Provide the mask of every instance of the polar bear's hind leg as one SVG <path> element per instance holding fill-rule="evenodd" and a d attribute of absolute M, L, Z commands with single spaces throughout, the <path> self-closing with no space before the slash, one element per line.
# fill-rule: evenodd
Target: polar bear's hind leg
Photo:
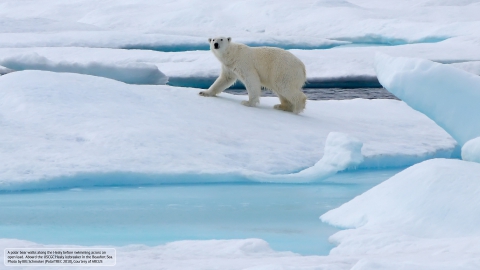
<path fill-rule="evenodd" d="M 274 92 L 276 92 L 280 99 L 281 103 L 274 106 L 275 109 L 292 112 L 296 114 L 301 113 L 305 109 L 307 97 L 305 95 L 300 89 L 291 91 L 284 87 L 283 87 Z"/>
<path fill-rule="evenodd" d="M 291 112 L 293 111 L 293 104 L 284 97 L 282 95 L 278 94 L 279 98 L 281 102 L 282 103 L 274 105 L 274 109 Z"/>

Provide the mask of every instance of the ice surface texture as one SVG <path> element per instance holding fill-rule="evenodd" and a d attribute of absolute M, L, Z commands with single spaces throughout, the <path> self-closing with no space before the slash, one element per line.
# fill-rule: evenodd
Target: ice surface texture
<path fill-rule="evenodd" d="M 451 263 L 457 266 L 449 266 L 458 269 L 473 269 L 480 266 L 478 241 L 480 240 L 480 230 L 478 226 L 480 219 L 480 199 L 478 195 L 480 191 L 480 164 L 458 160 L 434 159 L 410 167 L 338 208 L 330 211 L 321 216 L 322 220 L 333 225 L 355 229 L 341 231 L 332 236 L 330 240 L 340 244 L 331 251 L 331 255 L 362 255 L 369 254 L 370 258 L 366 258 L 359 262 L 360 269 L 371 269 L 375 262 L 387 269 L 396 269 L 401 266 L 405 269 L 414 269 L 423 263 L 435 270 L 435 260 L 445 261 L 447 265 Z M 381 256 L 394 256 L 389 260 L 382 260 Z M 402 257 L 396 257 L 398 253 L 402 253 Z M 468 255 L 464 253 L 468 249 Z"/>
<path fill-rule="evenodd" d="M 462 154 L 462 159 L 468 161 L 476 162 L 480 163 L 480 136 L 476 138 L 471 140 L 465 143 L 463 147 L 462 146 L 462 151 L 461 156 Z"/>
<path fill-rule="evenodd" d="M 404 101 L 413 108 L 425 114 L 455 138 L 461 146 L 472 139 L 480 136 L 480 122 L 478 118 L 480 114 L 480 77 L 453 67 L 421 59 L 397 57 L 391 57 L 384 54 L 377 54 L 375 60 L 375 67 L 380 83 L 389 91 Z"/>
<path fill-rule="evenodd" d="M 309 101 L 305 115 L 298 116 L 273 110 L 272 106 L 278 102 L 278 98 L 263 98 L 259 108 L 247 108 L 237 104 L 246 97 L 222 93 L 219 98 L 203 99 L 196 94 L 198 89 L 178 88 L 167 86 L 141 86 L 125 84 L 109 79 L 85 75 L 39 71 L 22 71 L 0 76 L 0 122 L 1 128 L 0 175 L 1 189 L 19 189 L 22 182 L 27 185 L 20 189 L 139 183 L 152 184 L 163 182 L 236 181 L 256 173 L 273 174 L 290 174 L 311 167 L 322 158 L 328 134 L 333 131 L 348 134 L 363 142 L 361 150 L 364 160 L 358 167 L 371 168 L 406 166 L 433 157 L 449 157 L 455 146 L 454 140 L 425 116 L 411 109 L 401 101 L 389 100 Z M 358 157 L 358 146 L 354 151 Z"/>
<path fill-rule="evenodd" d="M 326 139 L 324 153 L 323 157 L 311 167 L 305 169 L 297 173 L 287 174 L 266 174 L 256 173 L 249 175 L 249 178 L 256 180 L 267 182 L 291 182 L 295 183 L 304 182 L 309 182 L 321 179 L 349 168 L 356 168 L 365 160 L 361 152 L 363 143 L 356 138 L 340 132 L 330 132 Z"/>
<path fill-rule="evenodd" d="M 155 65 L 143 63 L 111 64 L 93 61 L 85 63 L 79 63 L 66 61 L 56 62 L 50 60 L 33 52 L 0 59 L 0 64 L 12 70 L 20 71 L 23 70 L 41 70 L 59 72 L 65 72 L 91 75 L 108 78 L 131 84 L 147 84 L 154 85 L 167 83 L 168 79 Z"/>
<path fill-rule="evenodd" d="M 14 71 L 12 70 L 2 66 L 0 66 L 0 75 L 3 75 L 9 73 Z"/>
<path fill-rule="evenodd" d="M 286 0 L 249 1 L 235 0 L 222 2 L 185 0 L 163 3 L 155 3 L 148 0 L 124 0 L 112 2 L 101 2 L 93 0 L 82 0 L 68 3 L 60 0 L 39 0 L 20 6 L 16 0 L 3 0 L 0 12 L 0 32 L 10 35 L 0 36 L 2 42 L 7 41 L 11 44 L 21 43 L 26 35 L 12 36 L 11 34 L 27 34 L 32 37 L 31 32 L 42 34 L 51 45 L 53 40 L 68 42 L 73 39 L 92 35 L 82 39 L 91 44 L 95 42 L 105 42 L 114 43 L 122 39 L 122 33 L 128 33 L 130 43 L 137 43 L 143 35 L 153 43 L 172 43 L 174 36 L 200 39 L 227 33 L 232 36 L 258 41 L 280 40 L 279 44 L 297 43 L 310 44 L 319 44 L 320 38 L 326 38 L 358 43 L 370 43 L 391 45 L 420 42 L 430 43 L 461 35 L 472 35 L 478 32 L 478 15 L 480 8 L 475 1 L 446 1 L 416 0 L 394 1 L 360 0 L 308 0 L 297 3 Z M 248 20 L 252 15 L 255 14 L 255 20 Z M 71 45 L 82 46 L 79 42 Z M 22 43 L 30 44 L 35 43 L 31 41 Z"/>
<path fill-rule="evenodd" d="M 413 57 L 420 57 L 444 63 L 453 63 L 454 66 L 476 74 L 480 74 L 479 62 L 472 62 L 467 59 L 480 59 L 480 52 L 477 48 L 479 40 L 460 37 L 433 44 L 412 44 L 404 46 L 387 46 L 347 47 L 330 50 L 289 50 L 305 63 L 307 72 L 307 82 L 306 87 L 318 86 L 347 85 L 361 87 L 373 84 L 378 85 L 374 65 L 375 53 L 379 51 L 391 55 Z M 46 58 L 55 64 L 64 63 L 73 63 L 83 66 L 93 63 L 100 63 L 112 67 L 124 66 L 130 63 L 144 63 L 150 65 L 155 65 L 169 78 L 169 82 L 178 86 L 198 87 L 208 88 L 219 75 L 221 66 L 210 51 L 181 51 L 173 52 L 142 50 L 130 50 L 110 48 L 61 47 L 0 48 L 0 58 L 13 58 L 34 53 Z M 202 38 L 201 43 L 209 44 Z M 171 40 L 168 38 L 162 38 L 158 40 Z"/>
<path fill-rule="evenodd" d="M 403 171 L 342 206 L 322 216 L 322 220 L 337 226 L 352 228 L 358 228 L 364 226 L 382 226 L 386 229 L 392 226 L 397 230 L 414 235 L 427 237 L 456 236 L 462 236 L 476 234 L 480 234 L 480 229 L 477 225 L 480 221 L 480 216 L 471 214 L 480 211 L 480 198 L 478 194 L 480 190 L 479 175 L 480 177 L 480 164 L 458 160 L 434 159 L 413 166 Z"/>

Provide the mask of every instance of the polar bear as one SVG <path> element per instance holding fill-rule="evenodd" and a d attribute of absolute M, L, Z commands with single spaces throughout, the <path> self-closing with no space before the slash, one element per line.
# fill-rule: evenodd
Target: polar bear
<path fill-rule="evenodd" d="M 244 84 L 247 90 L 249 99 L 248 101 L 241 101 L 244 106 L 254 107 L 259 101 L 262 87 L 269 89 L 276 93 L 279 97 L 281 103 L 274 106 L 275 109 L 292 112 L 298 114 L 304 110 L 307 98 L 301 90 L 306 80 L 306 73 L 304 64 L 299 59 L 289 52 L 280 48 L 268 47 L 250 47 L 243 44 L 233 43 L 230 37 L 209 38 L 210 49 L 222 64 L 222 70 L 220 75 L 207 91 L 203 91 L 199 93 L 202 96 L 210 97 L 215 96 L 230 86 L 238 79 Z"/>

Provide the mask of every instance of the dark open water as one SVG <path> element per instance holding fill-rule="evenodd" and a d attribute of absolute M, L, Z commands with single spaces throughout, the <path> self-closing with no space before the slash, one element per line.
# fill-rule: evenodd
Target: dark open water
<path fill-rule="evenodd" d="M 303 91 L 309 100 L 340 100 L 360 98 L 365 99 L 395 99 L 399 100 L 398 98 L 383 88 L 353 88 L 349 89 L 339 88 L 304 88 Z M 244 89 L 226 89 L 225 92 L 238 95 L 247 95 L 247 91 Z M 268 90 L 262 90 L 262 96 L 276 96 L 276 94 Z"/>

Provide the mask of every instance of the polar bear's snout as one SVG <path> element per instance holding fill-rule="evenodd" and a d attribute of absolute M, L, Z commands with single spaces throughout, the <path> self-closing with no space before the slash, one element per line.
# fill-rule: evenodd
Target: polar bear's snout
<path fill-rule="evenodd" d="M 231 39 L 230 37 L 226 38 L 224 37 L 220 37 L 218 38 L 209 38 L 208 40 L 210 44 L 210 48 L 212 51 L 216 50 L 220 51 L 227 50 L 225 49 L 229 46 Z"/>

